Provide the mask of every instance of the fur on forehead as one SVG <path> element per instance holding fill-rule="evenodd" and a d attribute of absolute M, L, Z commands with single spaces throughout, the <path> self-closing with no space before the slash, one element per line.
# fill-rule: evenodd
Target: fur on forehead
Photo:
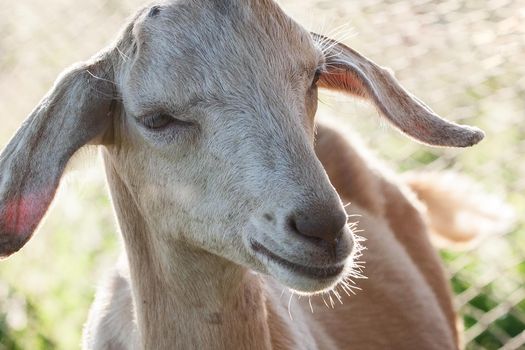
<path fill-rule="evenodd" d="M 150 58 L 170 60 L 171 64 L 179 64 L 173 60 L 184 57 L 188 60 L 213 60 L 214 65 L 241 63 L 236 61 L 255 61 L 259 64 L 264 63 L 269 64 L 276 59 L 285 59 L 315 69 L 321 55 L 316 48 L 309 33 L 282 11 L 275 2 L 263 0 L 231 0 L 223 1 L 201 0 L 184 0 L 148 8 L 136 20 L 132 30 L 139 49 L 145 50 Z"/>
<path fill-rule="evenodd" d="M 231 0 L 223 1 L 201 0 L 183 0 L 148 7 L 141 11 L 130 28 L 131 46 L 135 48 L 128 66 L 124 65 L 124 70 L 128 72 L 120 82 L 125 96 L 140 95 L 142 99 L 136 103 L 162 98 L 177 99 L 183 104 L 185 100 L 194 99 L 193 92 L 203 93 L 218 89 L 234 89 L 240 91 L 247 91 L 244 85 L 254 81 L 264 84 L 275 77 L 304 75 L 313 73 L 321 60 L 322 53 L 315 45 L 309 32 L 303 28 L 283 12 L 275 2 L 264 0 Z M 274 86 L 280 82 L 272 81 L 270 85 Z M 185 86 L 183 90 L 172 87 Z"/>

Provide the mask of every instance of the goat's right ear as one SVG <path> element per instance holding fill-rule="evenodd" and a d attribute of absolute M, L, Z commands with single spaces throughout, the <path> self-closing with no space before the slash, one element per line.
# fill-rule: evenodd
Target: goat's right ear
<path fill-rule="evenodd" d="M 99 143 L 112 124 L 110 115 L 113 104 L 113 73 L 105 60 L 99 60 L 92 63 L 79 65 L 67 71 L 58 78 L 53 88 L 42 100 L 19 129 L 0 155 L 0 257 L 6 257 L 19 250 L 30 238 L 48 209 L 57 190 L 61 176 L 68 161 L 79 148 L 88 143 Z"/>

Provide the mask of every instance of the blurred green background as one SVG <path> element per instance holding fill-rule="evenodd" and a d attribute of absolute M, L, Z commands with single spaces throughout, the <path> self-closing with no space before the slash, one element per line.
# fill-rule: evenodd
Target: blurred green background
<path fill-rule="evenodd" d="M 344 97 L 321 95 L 320 114 L 331 115 L 346 128 L 354 130 L 393 168 L 399 170 L 454 170 L 467 174 L 481 184 L 482 188 L 507 201 L 516 212 L 517 222 L 502 235 L 489 237 L 466 249 L 442 251 L 456 297 L 456 304 L 464 319 L 464 336 L 468 349 L 525 349 L 525 9 L 525 0 L 495 0 L 393 1 L 281 0 L 281 4 L 297 20 L 310 29 L 336 37 L 381 64 L 392 68 L 401 82 L 440 114 L 458 122 L 479 126 L 487 132 L 486 139 L 476 147 L 462 150 L 435 149 L 416 144 L 381 123 L 374 109 L 368 105 Z M 0 349 L 79 349 L 81 330 L 98 281 L 115 261 L 120 245 L 100 163 L 95 152 L 82 152 L 62 184 L 56 202 L 39 232 L 21 252 L 0 263 Z M 67 66 L 88 57 L 110 42 L 127 17 L 143 2 L 135 0 L 46 0 L 0 0 L 0 148 L 4 146 L 21 122 L 50 87 L 60 71 Z"/>

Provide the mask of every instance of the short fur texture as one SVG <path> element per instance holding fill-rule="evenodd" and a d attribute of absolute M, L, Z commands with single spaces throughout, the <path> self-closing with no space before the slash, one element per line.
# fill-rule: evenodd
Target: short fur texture
<path fill-rule="evenodd" d="M 443 146 L 471 146 L 483 137 L 482 131 L 444 121 L 407 91 L 384 69 L 344 45 L 309 32 L 293 21 L 272 0 L 178 0 L 140 9 L 113 45 L 91 59 L 65 72 L 0 155 L 0 256 L 7 256 L 19 250 L 31 236 L 50 205 L 67 161 L 85 144 L 101 145 L 112 199 L 125 246 L 125 262 L 98 295 L 85 332 L 85 349 L 314 349 L 349 348 L 449 349 L 458 347 L 454 313 L 446 281 L 438 259 L 429 242 L 425 222 L 404 186 L 382 175 L 336 132 L 320 125 L 315 138 L 318 86 L 369 99 L 388 120 L 408 135 L 423 142 Z M 355 260 L 361 252 L 354 225 L 347 225 L 343 201 L 354 203 L 346 210 L 361 215 L 359 226 L 368 240 L 367 280 L 359 284 L 365 291 L 333 311 L 319 306 L 321 298 L 312 298 L 315 314 L 300 306 L 290 319 L 286 304 L 279 296 L 284 287 L 309 295 L 332 289 L 347 276 L 359 276 Z"/>

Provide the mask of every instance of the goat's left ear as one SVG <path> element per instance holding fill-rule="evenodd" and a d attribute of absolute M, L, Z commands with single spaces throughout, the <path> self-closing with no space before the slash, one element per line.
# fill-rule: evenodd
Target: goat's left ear
<path fill-rule="evenodd" d="M 419 141 L 430 145 L 439 146 L 468 147 L 477 143 L 485 136 L 482 131 L 473 127 L 457 125 L 441 118 L 422 102 L 403 88 L 388 70 L 381 67 L 352 49 L 336 41 L 312 32 L 313 39 L 325 53 L 326 60 L 325 69 L 322 73 L 318 82 L 319 87 L 345 92 L 356 96 L 369 99 L 388 120 L 401 131 Z"/>
<path fill-rule="evenodd" d="M 65 166 L 71 157 L 79 148 L 88 143 L 101 143 L 104 135 L 111 125 L 110 111 L 113 103 L 112 71 L 105 60 L 101 59 L 87 64 L 81 64 L 69 70 L 59 77 L 53 88 L 34 110 L 5 148 L 0 155 L 0 257 L 5 257 L 19 250 L 30 238 L 52 202 Z"/>

